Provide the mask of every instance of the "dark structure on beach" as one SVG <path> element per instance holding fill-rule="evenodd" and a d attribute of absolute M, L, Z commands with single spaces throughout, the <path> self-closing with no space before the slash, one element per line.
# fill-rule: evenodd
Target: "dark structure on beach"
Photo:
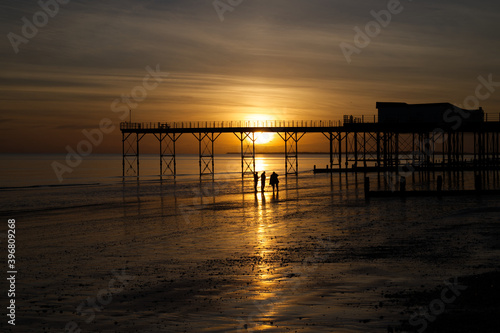
<path fill-rule="evenodd" d="M 255 149 L 256 133 L 265 132 L 273 132 L 278 134 L 284 141 L 285 166 L 286 174 L 298 174 L 298 142 L 306 133 L 322 133 L 328 141 L 330 154 L 330 164 L 324 169 L 315 169 L 315 172 L 339 172 L 398 171 L 410 168 L 416 171 L 461 170 L 486 170 L 500 167 L 500 114 L 487 114 L 480 108 L 476 110 L 466 110 L 447 103 L 426 104 L 376 103 L 379 115 L 365 116 L 345 115 L 343 121 L 238 121 L 165 123 L 164 122 L 140 123 L 122 122 L 121 126 L 123 149 L 123 176 L 139 176 L 139 148 L 141 139 L 146 135 L 153 134 L 159 141 L 160 176 L 169 175 L 176 175 L 176 143 L 183 134 L 193 134 L 199 142 L 199 165 L 200 175 L 214 175 L 214 143 L 224 133 L 233 133 L 241 141 L 241 175 L 253 175 L 255 171 Z"/>

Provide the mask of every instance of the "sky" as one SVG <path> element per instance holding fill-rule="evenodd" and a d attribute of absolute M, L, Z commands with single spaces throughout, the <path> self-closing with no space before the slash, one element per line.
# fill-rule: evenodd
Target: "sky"
<path fill-rule="evenodd" d="M 120 121 L 128 119 L 122 109 L 132 109 L 132 121 L 145 122 L 245 120 L 253 119 L 286 120 L 339 120 L 344 115 L 372 115 L 376 113 L 375 103 L 379 101 L 417 103 L 449 102 L 461 106 L 468 96 L 475 96 L 480 76 L 500 83 L 500 2 L 491 0 L 471 1 L 392 0 L 388 1 L 331 0 L 158 0 L 83 1 L 69 0 L 13 1 L 0 0 L 0 29 L 3 35 L 0 45 L 0 153 L 64 153 L 86 138 L 82 132 L 98 128 L 102 119 L 110 119 L 117 128 L 103 135 L 103 140 L 93 148 L 95 153 L 121 153 Z M 500 85 L 479 103 L 487 113 L 500 113 Z M 239 150 L 233 137 L 218 144 L 220 152 Z M 156 152 L 157 144 L 150 140 L 145 142 L 144 152 Z M 315 137 L 304 141 L 303 149 L 316 148 Z M 123 98 L 133 93 L 138 99 L 125 103 Z M 186 153 L 195 147 L 186 142 Z M 276 138 L 271 145 L 282 145 Z"/>

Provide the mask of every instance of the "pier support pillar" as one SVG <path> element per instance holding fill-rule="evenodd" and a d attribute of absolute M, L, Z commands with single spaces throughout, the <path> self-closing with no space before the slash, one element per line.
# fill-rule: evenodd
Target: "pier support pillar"
<path fill-rule="evenodd" d="M 305 134 L 305 132 L 300 134 L 297 132 L 284 132 L 282 136 L 281 132 L 277 134 L 284 140 L 285 146 L 285 171 L 286 175 L 291 174 L 298 175 L 298 142 Z"/>
<path fill-rule="evenodd" d="M 361 163 L 366 173 L 366 169 L 369 165 L 373 166 L 376 162 L 378 166 L 379 160 L 379 154 L 377 154 L 378 143 L 377 142 L 377 133 L 369 132 L 358 133 L 358 151 L 357 156 L 358 154 L 357 162 Z"/>
<path fill-rule="evenodd" d="M 214 176 L 214 144 L 215 140 L 219 137 L 221 133 L 205 132 L 200 133 L 192 133 L 199 142 L 199 167 L 200 177 L 204 175 L 212 175 L 212 179 Z"/>
<path fill-rule="evenodd" d="M 340 169 L 341 167 L 340 162 L 336 163 L 335 164 L 334 158 L 335 154 L 337 154 L 338 160 L 341 161 L 341 147 L 342 133 L 338 132 L 337 133 L 331 132 L 323 132 L 322 134 L 329 140 L 330 162 L 330 169 L 333 170 L 334 165 L 337 165 Z M 338 141 L 338 145 L 334 145 L 334 144 L 337 140 Z"/>
<path fill-rule="evenodd" d="M 247 174 L 253 175 L 256 171 L 255 152 L 255 140 L 256 142 L 255 132 L 240 132 L 238 133 L 234 133 L 236 137 L 240 140 L 241 144 L 241 158 L 242 178 Z"/>
<path fill-rule="evenodd" d="M 358 166 L 358 134 L 359 136 L 358 132 L 354 132 L 354 164 L 354 168 L 357 168 Z"/>
<path fill-rule="evenodd" d="M 396 171 L 399 170 L 399 157 L 400 159 L 399 152 L 399 133 L 394 133 L 394 168 Z"/>
<path fill-rule="evenodd" d="M 160 178 L 165 175 L 171 175 L 176 176 L 176 142 L 182 135 L 182 133 L 160 133 L 158 134 L 154 133 L 154 136 L 159 140 L 160 146 Z"/>
<path fill-rule="evenodd" d="M 140 158 L 139 152 L 140 144 L 139 146 L 140 141 L 144 136 L 146 134 L 132 133 L 128 133 L 122 132 L 122 176 L 125 177 L 130 176 L 134 176 L 138 177 L 140 173 L 139 174 Z"/>
<path fill-rule="evenodd" d="M 379 172 L 380 172 L 382 164 L 381 153 L 381 137 L 380 132 L 377 131 L 376 134 L 376 163 L 378 171 Z"/>

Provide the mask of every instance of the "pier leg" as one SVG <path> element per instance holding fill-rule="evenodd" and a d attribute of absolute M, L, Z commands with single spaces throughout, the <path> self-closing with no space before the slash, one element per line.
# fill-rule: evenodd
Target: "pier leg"
<path fill-rule="evenodd" d="M 476 174 L 475 177 L 475 190 L 477 191 L 481 191 L 482 189 L 482 178 L 480 174 Z"/>
<path fill-rule="evenodd" d="M 389 168 L 389 158 L 388 160 L 389 152 L 388 134 L 387 132 L 383 132 L 382 135 L 382 144 L 383 164 L 383 170 L 387 172 Z"/>
<path fill-rule="evenodd" d="M 358 162 L 358 133 L 356 132 L 354 132 L 354 162 L 354 166 L 356 169 Z"/>
<path fill-rule="evenodd" d="M 330 157 L 330 167 L 331 171 L 333 169 L 334 159 L 333 155 L 334 151 L 333 147 L 333 143 L 334 137 L 333 139 L 333 134 L 331 131 L 329 134 L 329 139 L 330 145 L 329 143 Z"/>
<path fill-rule="evenodd" d="M 160 145 L 160 179 L 165 175 L 171 175 L 176 176 L 176 142 L 182 135 L 182 133 L 159 133 L 158 136 L 155 132 L 154 135 L 159 141 Z"/>
<path fill-rule="evenodd" d="M 370 139 L 370 134 L 368 134 L 368 141 L 367 139 L 366 132 L 363 132 L 363 142 L 362 140 L 363 148 L 363 156 L 362 161 L 363 159 L 363 166 L 365 170 L 364 172 L 366 173 L 367 163 L 367 145 Z"/>
<path fill-rule="evenodd" d="M 122 177 L 125 177 L 125 144 L 125 134 L 122 130 Z"/>
<path fill-rule="evenodd" d="M 345 165 L 346 172 L 347 172 L 349 159 L 349 137 L 348 139 L 349 133 L 346 133 L 345 140 L 345 152 L 346 156 Z"/>
<path fill-rule="evenodd" d="M 298 142 L 306 133 L 290 132 L 285 132 L 284 134 L 278 133 L 279 136 L 284 140 L 285 146 L 285 171 L 286 175 L 291 174 L 298 175 Z"/>
<path fill-rule="evenodd" d="M 337 151 L 340 154 L 339 150 L 334 148 L 334 143 L 336 140 L 340 140 L 341 134 L 341 133 L 334 134 L 333 132 L 324 132 L 322 134 L 329 140 L 329 144 L 330 164 L 330 170 L 333 170 L 334 165 L 335 165 L 334 159 L 334 155 Z M 340 164 L 339 167 L 341 167 Z M 340 142 L 339 145 L 340 147 Z"/>
<path fill-rule="evenodd" d="M 445 148 L 445 143 L 448 138 L 447 134 L 443 131 L 441 134 L 441 169 L 444 170 L 445 166 L 445 155 L 446 157 Z"/>
<path fill-rule="evenodd" d="M 377 132 L 376 135 L 376 151 L 377 169 L 379 174 L 379 178 L 380 178 L 381 162 L 381 156 L 380 137 L 380 132 Z"/>
<path fill-rule="evenodd" d="M 396 173 L 399 168 L 399 133 L 396 133 L 394 134 L 395 138 L 394 145 L 395 155 L 394 153 L 395 160 L 395 164 L 394 166 L 396 171 Z"/>
<path fill-rule="evenodd" d="M 249 174 L 253 175 L 256 171 L 255 152 L 255 143 L 256 139 L 255 136 L 255 132 L 242 132 L 238 133 L 234 133 L 236 137 L 240 140 L 241 144 L 241 160 L 242 178 L 245 174 Z"/>
<path fill-rule="evenodd" d="M 134 176 L 139 177 L 139 153 L 140 141 L 144 136 L 146 134 L 132 133 L 122 133 L 122 176 L 125 177 L 130 176 Z"/>
<path fill-rule="evenodd" d="M 361 159 L 358 158 L 358 162 L 362 162 L 366 173 L 366 168 L 368 167 L 370 162 L 379 164 L 377 153 L 377 133 L 367 132 L 363 132 L 363 135 L 360 134 L 360 140 L 357 142 L 363 146 L 359 148 L 361 155 Z"/>
<path fill-rule="evenodd" d="M 400 192 L 404 193 L 405 191 L 406 193 L 406 177 L 402 176 L 400 178 Z"/>
<path fill-rule="evenodd" d="M 140 153 L 140 144 L 139 133 L 137 133 L 136 136 L 136 147 L 137 157 L 136 161 L 137 165 L 137 176 L 141 175 L 140 174 L 140 157 L 139 159 Z"/>
<path fill-rule="evenodd" d="M 477 134 L 475 131 L 473 134 L 473 147 L 474 145 L 473 154 L 473 161 L 474 169 L 476 168 L 477 162 Z"/>
<path fill-rule="evenodd" d="M 338 135 L 338 155 L 339 169 L 342 169 L 342 133 L 339 132 Z"/>
<path fill-rule="evenodd" d="M 200 177 L 204 175 L 211 175 L 214 179 L 214 144 L 215 140 L 219 137 L 221 133 L 205 132 L 200 133 L 193 133 L 193 134 L 199 142 L 199 167 Z"/>

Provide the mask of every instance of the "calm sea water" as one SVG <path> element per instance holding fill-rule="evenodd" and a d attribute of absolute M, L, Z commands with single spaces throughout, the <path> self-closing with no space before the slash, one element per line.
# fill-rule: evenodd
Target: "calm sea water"
<path fill-rule="evenodd" d="M 114 183 L 122 181 L 122 154 L 94 154 L 83 159 L 82 163 L 71 172 L 63 174 L 63 182 L 59 181 L 52 165 L 53 161 L 65 164 L 66 155 L 62 154 L 5 154 L 0 155 L 2 162 L 0 166 L 0 188 L 56 185 L 73 185 L 77 184 Z M 226 154 L 215 156 L 215 165 L 216 179 L 222 177 L 241 177 L 241 159 L 239 155 Z M 197 155 L 178 155 L 177 160 L 177 181 L 199 179 L 199 164 Z M 279 174 L 284 174 L 285 160 L 283 155 L 266 155 L 256 156 L 256 169 L 260 172 L 266 170 L 269 174 L 275 171 Z M 160 173 L 159 156 L 150 154 L 143 154 L 140 160 L 140 172 L 141 180 L 157 180 Z M 299 173 L 311 173 L 314 166 L 325 167 L 329 162 L 329 156 L 318 154 L 310 155 L 306 154 L 299 157 Z"/>
<path fill-rule="evenodd" d="M 254 331 L 277 332 L 289 331 L 320 332 L 384 332 L 411 316 L 403 307 L 392 305 L 384 295 L 414 288 L 433 288 L 451 277 L 492 270 L 498 266 L 498 220 L 499 204 L 496 196 L 397 198 L 364 200 L 363 174 L 313 174 L 313 165 L 325 166 L 329 155 L 303 155 L 299 161 L 299 176 L 284 177 L 284 158 L 280 155 L 259 155 L 256 169 L 280 173 L 280 192 L 275 195 L 269 187 L 264 193 L 255 193 L 251 177 L 241 178 L 241 161 L 238 155 L 220 155 L 215 158 L 216 178 L 198 176 L 198 156 L 180 155 L 178 161 L 179 177 L 160 181 L 158 156 L 144 155 L 141 161 L 141 179 L 122 182 L 121 155 L 95 155 L 88 158 L 60 184 L 51 167 L 52 161 L 64 160 L 64 155 L 3 155 L 1 166 L 0 217 L 17 220 L 18 255 L 21 259 L 18 302 L 27 306 L 19 307 L 17 330 L 28 331 L 62 332 L 68 322 L 75 321 L 83 331 L 158 332 L 229 332 Z M 76 310 L 79 304 L 107 287 L 115 272 L 124 270 L 135 279 L 88 323 Z M 408 178 L 408 188 L 414 191 L 435 187 L 436 174 Z M 445 188 L 471 188 L 470 173 L 454 176 L 445 175 Z M 388 189 L 396 175 L 368 174 L 372 188 Z M 1 224 L 0 237 L 7 237 L 6 224 Z"/>
<path fill-rule="evenodd" d="M 66 155 L 62 154 L 5 154 L 1 156 L 0 173 L 0 212 L 46 210 L 55 208 L 89 206 L 105 202 L 123 202 L 123 197 L 130 197 L 135 201 L 139 195 L 141 198 L 156 197 L 162 194 L 193 197 L 193 189 L 198 187 L 200 183 L 198 155 L 179 155 L 177 159 L 177 178 L 167 177 L 161 180 L 159 176 L 160 170 L 158 155 L 141 154 L 139 182 L 136 177 L 129 177 L 124 180 L 122 176 L 122 154 L 96 154 L 85 158 L 72 172 L 63 174 L 63 182 L 59 181 L 52 167 L 54 161 L 64 164 Z M 204 176 L 201 180 L 206 183 L 201 190 L 207 194 L 212 191 L 209 187 L 214 185 L 221 189 L 216 192 L 235 193 L 242 193 L 242 185 L 249 190 L 253 190 L 253 180 L 248 176 L 242 183 L 241 172 L 241 159 L 239 155 L 226 154 L 215 156 L 215 181 L 209 176 Z M 257 155 L 256 168 L 259 172 L 266 171 L 269 175 L 275 170 L 279 175 L 284 175 L 285 163 L 283 155 Z M 299 172 L 306 177 L 312 177 L 314 165 L 327 165 L 329 157 L 326 155 L 305 155 L 300 157 Z M 330 182 L 324 181 L 325 186 Z"/>
<path fill-rule="evenodd" d="M 7 190 L 27 188 L 76 186 L 81 185 L 118 185 L 123 183 L 122 170 L 122 154 L 95 154 L 84 158 L 80 164 L 69 172 L 63 174 L 62 181 L 59 180 L 52 164 L 58 162 L 65 165 L 66 154 L 2 154 L 0 166 L 0 190 Z M 335 183 L 339 184 L 352 182 L 358 185 L 363 184 L 364 174 L 355 175 L 351 173 L 344 179 L 337 174 L 329 175 L 321 174 L 313 175 L 313 167 L 325 168 L 329 163 L 329 154 L 300 154 L 298 168 L 300 178 L 326 179 L 320 185 Z M 408 177 L 407 182 L 409 189 L 432 189 L 435 184 L 437 176 L 442 175 L 444 179 L 444 189 L 472 189 L 474 185 L 474 173 L 468 172 L 447 174 L 437 172 L 426 175 L 415 173 Z M 237 184 L 241 184 L 241 157 L 237 154 L 215 155 L 215 181 L 233 181 Z M 154 182 L 172 183 L 175 179 L 171 176 L 160 179 L 160 165 L 158 156 L 151 154 L 143 154 L 140 160 L 140 176 L 139 181 L 143 184 Z M 200 181 L 198 155 L 178 155 L 177 160 L 177 172 L 176 183 Z M 277 154 L 256 155 L 256 170 L 260 173 L 265 170 L 269 175 L 275 170 L 283 180 L 285 173 L 285 156 Z M 370 174 L 372 189 L 389 189 L 397 183 L 398 176 L 393 173 Z M 500 188 L 499 173 L 494 171 L 484 174 L 484 188 L 496 189 Z M 137 177 L 128 177 L 124 180 L 137 182 Z M 211 176 L 205 176 L 201 179 L 211 180 Z"/>
<path fill-rule="evenodd" d="M 122 176 L 122 158 L 120 154 L 106 155 L 93 155 L 88 157 L 70 173 L 66 173 L 60 183 L 51 165 L 55 162 L 64 162 L 65 155 L 54 155 L 14 154 L 1 156 L 0 173 L 0 213 L 4 212 L 48 210 L 58 208 L 91 206 L 104 203 L 122 203 L 129 199 L 134 201 L 165 196 L 186 197 L 211 197 L 221 195 L 238 195 L 253 192 L 253 180 L 249 175 L 242 180 L 240 155 L 215 155 L 215 177 L 205 176 L 200 179 L 198 155 L 179 155 L 177 162 L 178 175 L 175 179 L 171 176 L 159 179 L 159 159 L 157 155 L 141 155 L 141 178 L 129 177 L 124 180 Z M 344 199 L 364 200 L 364 176 L 370 177 L 370 187 L 374 190 L 398 190 L 398 176 L 393 173 L 356 174 L 352 173 L 313 174 L 314 165 L 325 167 L 329 162 L 329 155 L 315 154 L 304 154 L 299 157 L 299 176 L 285 177 L 285 160 L 283 155 L 266 155 L 257 155 L 256 168 L 258 172 L 266 171 L 268 175 L 275 171 L 280 175 L 280 189 L 297 192 L 307 196 L 312 190 L 319 195 L 334 195 L 341 204 Z M 438 174 L 444 177 L 443 189 L 474 189 L 474 174 L 470 172 L 456 174 L 431 173 L 427 175 L 416 173 L 407 178 L 407 190 L 435 190 Z M 500 189 L 500 180 L 497 173 L 485 175 L 484 188 Z"/>

